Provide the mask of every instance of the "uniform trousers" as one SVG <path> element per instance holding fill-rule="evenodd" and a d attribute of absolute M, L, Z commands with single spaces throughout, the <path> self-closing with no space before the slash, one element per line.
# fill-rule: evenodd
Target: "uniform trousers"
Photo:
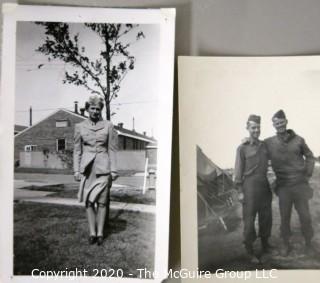
<path fill-rule="evenodd" d="M 292 211 L 292 207 L 294 206 L 298 214 L 301 226 L 302 233 L 306 241 L 310 241 L 313 236 L 313 231 L 311 218 L 309 208 L 309 200 L 312 196 L 312 190 L 307 183 L 300 183 L 300 184 L 281 186 L 278 187 L 279 206 L 281 218 L 281 226 L 280 228 L 281 236 L 284 241 L 288 241 L 291 235 L 290 223 Z"/>
<path fill-rule="evenodd" d="M 259 230 L 259 237 L 266 239 L 270 237 L 272 224 L 272 211 L 271 209 L 272 195 L 267 178 L 263 175 L 249 175 L 251 176 L 246 176 L 243 185 L 243 191 L 244 195 L 243 208 L 244 236 L 244 241 L 245 245 L 250 245 L 254 242 L 257 237 L 255 227 L 255 219 L 258 214 Z"/>

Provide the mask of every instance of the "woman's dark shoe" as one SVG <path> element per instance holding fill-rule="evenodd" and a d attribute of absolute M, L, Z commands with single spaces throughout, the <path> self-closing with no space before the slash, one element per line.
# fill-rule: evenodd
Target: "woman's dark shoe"
<path fill-rule="evenodd" d="M 97 239 L 97 245 L 100 245 L 98 246 L 102 245 L 103 241 L 103 236 L 98 236 Z"/>
<path fill-rule="evenodd" d="M 90 245 L 92 245 L 96 243 L 97 239 L 97 237 L 95 236 L 89 236 L 89 237 L 88 241 Z"/>

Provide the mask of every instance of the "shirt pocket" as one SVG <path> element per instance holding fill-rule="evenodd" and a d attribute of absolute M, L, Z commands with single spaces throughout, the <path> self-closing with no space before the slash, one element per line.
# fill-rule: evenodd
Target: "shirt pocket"
<path fill-rule="evenodd" d="M 86 132 L 82 134 L 82 139 L 85 145 L 87 144 L 91 144 L 93 138 L 92 134 L 91 134 L 87 132 Z"/>
<path fill-rule="evenodd" d="M 104 144 L 107 142 L 108 136 L 108 132 L 105 130 L 97 132 L 96 136 L 97 142 Z"/>
<path fill-rule="evenodd" d="M 248 171 L 252 169 L 258 165 L 259 163 L 259 155 L 255 152 L 250 152 L 245 155 L 245 171 Z"/>

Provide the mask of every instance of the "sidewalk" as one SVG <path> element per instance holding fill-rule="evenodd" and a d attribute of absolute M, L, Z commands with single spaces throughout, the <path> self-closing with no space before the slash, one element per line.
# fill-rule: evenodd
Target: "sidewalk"
<path fill-rule="evenodd" d="M 57 192 L 53 191 L 49 191 L 45 189 L 53 186 L 58 186 L 69 185 L 71 184 L 53 183 L 48 183 L 28 182 L 18 180 L 17 182 L 15 179 L 14 184 L 14 200 L 19 200 L 27 198 L 44 197 Z M 116 184 L 112 184 L 112 188 L 123 188 L 124 186 Z M 44 190 L 33 190 L 28 188 L 35 187 L 43 189 Z M 78 182 L 73 185 L 78 186 Z"/>
<path fill-rule="evenodd" d="M 77 199 L 69 198 L 61 198 L 47 197 L 50 195 L 56 193 L 46 190 L 47 187 L 69 185 L 67 186 L 77 187 L 79 183 L 74 180 L 72 175 L 36 174 L 31 174 L 19 173 L 15 174 L 14 187 L 14 201 L 25 202 L 43 203 L 76 206 L 83 206 L 83 204 L 78 202 Z M 116 210 L 124 210 L 128 211 L 150 213 L 155 214 L 155 205 L 150 205 L 134 203 L 129 203 L 114 201 L 110 201 L 110 208 Z M 111 186 L 114 188 L 122 188 L 139 187 L 141 181 L 141 177 L 134 176 L 132 177 L 121 177 Z M 41 190 L 30 190 L 31 187 L 41 188 Z"/>
<path fill-rule="evenodd" d="M 31 186 L 35 186 L 39 187 L 44 186 L 49 186 L 65 184 L 80 184 L 75 181 L 73 175 L 53 174 L 28 173 L 27 173 L 14 173 L 14 188 L 23 188 Z M 114 182 L 113 186 L 120 186 L 133 187 L 142 188 L 143 184 L 143 176 L 134 175 L 132 176 L 121 176 Z"/>
<path fill-rule="evenodd" d="M 133 212 L 138 212 L 155 214 L 155 206 L 153 205 L 149 205 L 132 203 L 128 203 L 112 201 L 110 203 L 110 209 L 117 210 L 123 210 Z M 84 206 L 84 204 L 83 203 L 79 203 L 78 200 L 74 199 L 67 198 L 41 197 L 35 197 L 33 198 L 29 197 L 31 198 L 20 199 L 20 202 L 28 202 L 41 203 L 54 204 L 72 206 Z"/>

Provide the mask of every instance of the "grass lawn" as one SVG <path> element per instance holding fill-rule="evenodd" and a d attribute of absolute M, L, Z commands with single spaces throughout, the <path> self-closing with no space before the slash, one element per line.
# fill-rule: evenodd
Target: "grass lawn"
<path fill-rule="evenodd" d="M 63 270 L 87 269 L 91 276 L 93 268 L 102 269 L 122 269 L 125 277 L 131 274 L 138 276 L 137 268 L 146 268 L 152 272 L 154 268 L 155 228 L 155 217 L 149 214 L 132 212 L 116 211 L 111 210 L 107 238 L 102 246 L 88 245 L 88 226 L 84 208 L 45 204 L 25 203 L 15 203 L 14 208 L 14 275 L 30 275 L 33 268 L 56 271 Z"/>

